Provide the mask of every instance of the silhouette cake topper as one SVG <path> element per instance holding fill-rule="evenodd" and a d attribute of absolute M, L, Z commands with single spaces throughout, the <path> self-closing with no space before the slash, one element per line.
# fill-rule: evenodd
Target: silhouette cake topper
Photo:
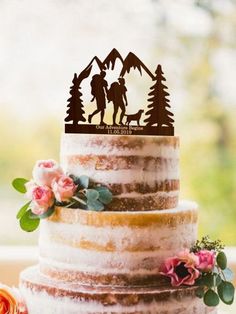
<path fill-rule="evenodd" d="M 71 96 L 68 100 L 65 122 L 65 133 L 86 133 L 109 134 L 146 135 L 174 135 L 173 114 L 170 110 L 167 88 L 162 82 L 166 81 L 161 65 L 158 65 L 154 74 L 150 71 L 136 55 L 130 52 L 124 60 L 116 49 L 113 49 L 103 62 L 95 56 L 83 71 L 79 75 L 75 74 L 70 89 Z M 125 76 L 132 69 L 137 70 L 142 76 L 142 70 L 146 72 L 154 83 L 150 88 L 147 96 L 146 111 L 145 106 L 130 113 L 128 102 L 126 81 Z M 106 77 L 107 71 L 113 71 L 115 68 L 116 59 L 121 60 L 122 68 L 116 80 L 108 84 Z M 90 106 L 84 104 L 83 95 L 81 89 L 81 85 L 84 80 L 89 81 L 90 95 L 91 95 Z M 112 123 L 106 123 L 106 115 L 107 107 L 111 105 L 112 111 Z M 94 62 L 98 65 L 98 73 L 96 73 L 90 78 Z M 98 124 L 92 124 L 95 116 L 100 119 Z M 95 109 L 91 111 L 91 102 Z"/>

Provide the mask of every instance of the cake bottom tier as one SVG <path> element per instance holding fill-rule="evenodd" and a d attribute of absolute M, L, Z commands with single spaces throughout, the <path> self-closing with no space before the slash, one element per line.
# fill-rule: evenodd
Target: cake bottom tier
<path fill-rule="evenodd" d="M 207 307 L 203 303 L 203 301 L 195 296 L 195 291 L 196 287 L 184 287 L 174 289 L 169 287 L 155 288 L 148 288 L 144 287 L 134 288 L 124 288 L 81 286 L 77 284 L 64 284 L 47 278 L 39 273 L 38 267 L 31 267 L 22 272 L 20 278 L 20 289 L 27 303 L 29 314 L 109 314 L 187 314 L 196 314 L 217 313 L 216 309 Z"/>

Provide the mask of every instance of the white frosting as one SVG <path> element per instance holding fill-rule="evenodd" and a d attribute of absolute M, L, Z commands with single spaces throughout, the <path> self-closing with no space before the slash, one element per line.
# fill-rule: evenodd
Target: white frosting
<path fill-rule="evenodd" d="M 167 144 L 162 144 L 158 145 L 157 142 L 153 142 L 149 136 L 143 136 L 145 142 L 141 150 L 139 146 L 130 148 L 126 146 L 126 147 L 111 145 L 108 141 L 104 140 L 103 144 L 99 145 L 89 142 L 90 139 L 94 139 L 96 135 L 82 134 L 63 134 L 61 140 L 61 156 L 80 155 L 91 155 L 89 154 L 101 155 L 129 156 L 137 155 L 135 156 L 148 156 L 178 159 L 179 157 L 179 149 Z M 124 141 L 126 141 L 124 137 Z M 108 137 L 111 138 L 111 136 Z"/>
<path fill-rule="evenodd" d="M 134 183 L 136 182 L 147 183 L 150 185 L 155 184 L 155 182 L 160 182 L 166 180 L 175 180 L 179 179 L 179 172 L 178 161 L 176 160 L 167 163 L 155 171 L 145 171 L 141 169 L 128 169 L 110 170 L 104 169 L 106 170 L 100 170 L 93 168 L 89 168 L 83 166 L 78 163 L 74 164 L 70 162 L 68 162 L 66 158 L 62 157 L 61 163 L 63 168 L 68 173 L 72 173 L 77 176 L 84 174 L 96 181 L 104 183 Z"/>
<path fill-rule="evenodd" d="M 105 246 L 111 243 L 116 251 L 129 251 L 129 247 L 139 247 L 146 250 L 155 249 L 160 249 L 178 247 L 183 247 L 186 242 L 186 240 L 195 237 L 196 231 L 196 224 L 179 224 L 177 228 L 172 228 L 168 226 L 150 226 L 138 228 L 139 227 L 118 226 L 114 227 L 110 226 L 97 227 L 85 225 L 75 224 L 57 223 L 49 221 L 42 221 L 39 242 L 40 247 L 44 247 L 51 242 L 55 242 L 61 239 L 66 242 L 72 242 L 72 245 L 82 241 L 87 241 L 95 243 L 100 246 Z"/>
<path fill-rule="evenodd" d="M 99 227 L 77 223 L 71 224 L 61 223 L 44 220 L 41 224 L 41 228 L 39 242 L 41 262 L 52 267 L 57 267 L 65 270 L 69 269 L 72 270 L 105 273 L 144 273 L 157 272 L 161 263 L 168 257 L 175 255 L 178 251 L 189 247 L 196 241 L 197 235 L 197 223 L 185 223 L 179 224 L 175 227 L 168 225 L 156 225 L 151 223 L 147 226 L 138 227 L 130 226 L 107 226 Z M 196 203 L 187 202 L 181 204 L 179 208 L 175 209 L 150 212 L 159 215 L 172 215 L 179 212 L 187 212 L 190 210 L 196 210 Z M 98 251 L 94 248 L 85 248 L 75 247 L 80 241 L 94 243 L 99 247 Z M 141 213 L 135 212 L 131 215 L 148 215 L 149 212 Z M 115 214 L 118 215 L 125 215 L 125 212 Z M 105 247 L 107 246 L 112 247 L 112 250 Z"/>
<path fill-rule="evenodd" d="M 102 303 L 95 301 L 85 301 L 64 296 L 65 297 L 54 297 L 49 295 L 44 291 L 40 292 L 31 290 L 21 286 L 20 289 L 23 296 L 26 301 L 28 309 L 30 314 L 50 314 L 54 313 L 59 314 L 77 314 L 102 313 L 127 314 L 131 313 L 154 314 L 163 314 L 161 313 L 172 314 L 178 313 L 185 314 L 189 314 L 193 313 L 198 314 L 204 314 L 208 313 L 215 314 L 218 312 L 213 308 L 207 308 L 203 303 L 202 299 L 186 297 L 178 300 L 172 298 L 167 301 L 159 302 L 153 301 L 150 303 L 139 302 L 138 304 L 130 306 L 120 305 L 122 304 L 104 305 Z"/>
<path fill-rule="evenodd" d="M 163 260 L 176 254 L 180 250 L 182 250 L 191 246 L 196 238 L 196 227 L 191 226 L 185 226 L 186 232 L 184 240 L 181 240 L 182 234 L 178 235 L 176 242 L 176 246 L 173 238 L 168 240 L 170 248 L 165 249 L 163 248 L 159 248 L 148 251 L 130 252 L 125 251 L 125 252 L 120 251 L 112 252 L 100 251 L 77 248 L 72 247 L 68 245 L 60 244 L 54 242 L 44 243 L 43 248 L 41 244 L 40 254 L 48 258 L 39 261 L 47 262 L 48 265 L 53 267 L 56 266 L 64 270 L 68 269 L 80 271 L 84 271 L 104 273 L 131 273 L 129 272 L 138 273 L 145 273 L 149 270 L 157 272 Z M 173 231 L 169 229 L 169 234 Z M 167 233 L 163 233 L 163 237 Z M 188 237 L 186 241 L 186 233 Z M 176 236 L 175 231 L 174 234 Z"/>

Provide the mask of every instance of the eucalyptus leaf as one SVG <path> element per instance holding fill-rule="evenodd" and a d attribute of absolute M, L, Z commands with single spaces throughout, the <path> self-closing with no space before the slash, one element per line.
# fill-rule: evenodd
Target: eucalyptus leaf
<path fill-rule="evenodd" d="M 86 195 L 88 202 L 92 202 L 96 200 L 98 200 L 99 196 L 99 192 L 94 189 L 87 189 L 86 191 Z"/>
<path fill-rule="evenodd" d="M 226 281 L 232 281 L 234 279 L 234 275 L 232 271 L 230 270 L 232 269 L 227 268 L 223 270 L 224 278 L 225 276 Z"/>
<path fill-rule="evenodd" d="M 227 258 L 224 252 L 222 251 L 218 253 L 216 259 L 217 264 L 222 270 L 226 269 L 227 265 Z"/>
<path fill-rule="evenodd" d="M 74 176 L 76 175 L 70 174 L 69 177 L 75 182 L 73 183 L 79 184 L 77 183 L 78 177 Z"/>
<path fill-rule="evenodd" d="M 216 292 L 211 289 L 209 289 L 204 295 L 204 302 L 207 306 L 214 307 L 218 305 L 219 303 L 219 297 Z"/>
<path fill-rule="evenodd" d="M 97 192 L 99 192 L 99 200 L 104 204 L 109 204 L 112 200 L 112 193 L 106 188 L 102 188 L 104 189 L 101 189 Z"/>
<path fill-rule="evenodd" d="M 222 280 L 221 276 L 219 274 L 215 274 L 215 286 L 219 286 L 221 284 Z"/>
<path fill-rule="evenodd" d="M 202 276 L 202 280 L 203 284 L 204 285 L 210 288 L 212 288 L 214 285 L 214 275 L 211 273 L 207 273 L 206 275 Z"/>
<path fill-rule="evenodd" d="M 53 207 L 50 207 L 45 213 L 41 215 L 37 215 L 32 212 L 31 211 L 30 217 L 31 219 L 35 219 L 37 220 L 38 218 L 41 219 L 47 218 L 51 216 L 55 210 L 55 209 L 54 205 Z"/>
<path fill-rule="evenodd" d="M 55 209 L 54 207 L 55 206 L 51 207 L 43 214 L 38 216 L 40 219 L 44 219 L 49 217 L 53 214 Z"/>
<path fill-rule="evenodd" d="M 203 298 L 204 294 L 204 287 L 201 286 L 197 288 L 196 292 L 196 296 L 200 298 Z"/>
<path fill-rule="evenodd" d="M 95 201 L 88 201 L 87 205 L 89 210 L 98 211 L 102 211 L 104 209 L 104 205 L 99 201 L 97 200 L 93 200 Z"/>
<path fill-rule="evenodd" d="M 40 220 L 39 218 L 35 219 L 32 219 L 31 216 L 32 213 L 31 210 L 27 210 L 21 218 L 20 220 L 20 224 L 21 228 L 25 231 L 30 232 L 34 231 L 39 226 Z"/>
<path fill-rule="evenodd" d="M 80 176 L 76 181 L 76 184 L 78 184 L 85 189 L 87 189 L 89 186 L 89 177 L 85 175 Z"/>
<path fill-rule="evenodd" d="M 235 288 L 231 282 L 223 281 L 222 281 L 220 285 L 217 288 L 218 293 L 220 298 L 225 304 L 230 305 L 233 303 L 234 299 Z"/>
<path fill-rule="evenodd" d="M 200 278 L 197 278 L 195 282 L 196 284 L 196 285 L 200 286 L 204 286 L 204 282 L 202 278 L 203 277 L 198 277 Z"/>
<path fill-rule="evenodd" d="M 20 208 L 20 209 L 17 214 L 16 218 L 19 219 L 22 217 L 29 207 L 29 206 L 31 202 L 30 200 L 29 202 L 28 202 Z"/>
<path fill-rule="evenodd" d="M 17 178 L 13 180 L 12 185 L 17 191 L 24 194 L 25 192 L 26 194 L 26 190 L 25 183 L 27 183 L 29 180 L 22 178 Z"/>

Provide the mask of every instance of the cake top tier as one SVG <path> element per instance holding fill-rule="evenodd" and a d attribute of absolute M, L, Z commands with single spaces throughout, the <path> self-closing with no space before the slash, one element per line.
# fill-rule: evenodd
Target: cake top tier
<path fill-rule="evenodd" d="M 64 171 L 68 174 L 76 176 L 85 175 L 89 177 L 96 183 L 104 185 L 110 189 L 113 195 L 113 201 L 107 206 L 107 210 L 124 211 L 151 210 L 172 208 L 176 206 L 178 201 L 179 187 L 179 141 L 178 137 L 172 136 L 127 136 L 111 135 L 89 134 L 63 134 L 61 144 L 61 164 Z"/>
<path fill-rule="evenodd" d="M 160 63 L 153 74 L 134 53 L 130 52 L 124 59 L 116 49 L 113 49 L 102 62 L 96 55 L 78 76 L 75 72 L 70 89 L 70 98 L 68 99 L 65 129 L 66 133 L 102 134 L 137 135 L 159 135 L 174 136 L 173 118 L 173 114 L 170 110 L 167 88 L 167 86 L 162 83 L 166 81 Z M 145 79 L 150 81 L 150 87 L 147 91 L 143 90 L 144 96 L 140 96 L 138 100 L 133 95 L 139 93 L 134 91 L 139 87 L 133 85 L 134 81 L 130 75 L 130 71 L 142 75 L 143 72 L 148 77 Z"/>

